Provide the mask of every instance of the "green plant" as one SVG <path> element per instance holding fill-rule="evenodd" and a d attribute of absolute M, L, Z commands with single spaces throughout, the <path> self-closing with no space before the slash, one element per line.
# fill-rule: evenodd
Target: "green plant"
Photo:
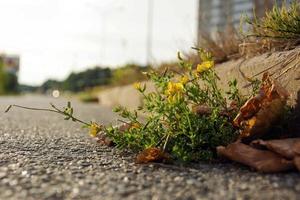
<path fill-rule="evenodd" d="M 230 143 L 236 139 L 237 132 L 231 123 L 231 119 L 235 116 L 237 110 L 232 110 L 228 104 L 229 103 L 224 92 L 218 88 L 217 83 L 219 78 L 213 68 L 214 63 L 211 54 L 201 49 L 197 49 L 200 58 L 202 63 L 197 65 L 196 69 L 192 69 L 193 64 L 183 60 L 179 54 L 179 58 L 180 64 L 183 70 L 179 76 L 168 69 L 160 74 L 154 71 L 147 73 L 148 77 L 153 81 L 156 87 L 156 92 L 146 93 L 146 86 L 139 83 L 135 84 L 135 88 L 142 94 L 144 98 L 143 105 L 137 109 L 147 115 L 145 122 L 139 121 L 137 110 L 132 112 L 123 107 L 117 107 L 114 111 L 119 113 L 121 117 L 127 119 L 131 125 L 129 129 L 120 131 L 118 128 L 109 127 L 107 134 L 116 144 L 119 148 L 127 148 L 139 151 L 152 147 L 159 147 L 164 151 L 170 153 L 174 158 L 186 161 L 197 160 L 207 160 L 215 157 L 215 148 L 220 145 L 225 145 Z M 230 84 L 231 90 L 228 91 L 229 99 L 237 105 L 241 105 L 245 101 L 238 93 L 236 80 Z M 197 106 L 205 106 L 209 112 L 203 113 L 198 113 L 194 111 Z"/>

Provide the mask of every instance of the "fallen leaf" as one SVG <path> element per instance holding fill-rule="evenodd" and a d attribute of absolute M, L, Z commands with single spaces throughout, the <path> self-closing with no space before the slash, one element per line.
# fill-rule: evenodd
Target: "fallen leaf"
<path fill-rule="evenodd" d="M 170 155 L 160 149 L 155 147 L 151 147 L 144 150 L 140 153 L 138 154 L 136 159 L 136 163 L 140 164 L 152 162 L 164 162 L 170 160 Z"/>
<path fill-rule="evenodd" d="M 294 158 L 294 163 L 295 165 L 299 172 L 300 170 L 300 156 L 298 156 Z"/>
<path fill-rule="evenodd" d="M 272 80 L 268 73 L 264 73 L 262 81 L 262 84 L 258 95 L 250 99 L 241 107 L 239 112 L 235 119 L 233 120 L 233 124 L 240 129 L 240 138 L 257 138 L 265 134 L 273 125 L 279 121 L 282 115 L 284 107 L 288 98 L 288 94 L 286 90 L 282 87 L 274 80 Z"/>
<path fill-rule="evenodd" d="M 293 145 L 293 149 L 294 153 L 300 156 L 300 142 L 298 142 Z"/>
<path fill-rule="evenodd" d="M 277 153 L 284 157 L 288 159 L 293 159 L 297 154 L 297 150 L 299 155 L 300 142 L 300 138 L 289 138 L 287 139 L 268 140 L 267 141 L 261 140 L 256 140 L 251 143 L 251 146 L 261 146 L 265 147 L 269 150 L 273 152 Z"/>
<path fill-rule="evenodd" d="M 292 169 L 294 166 L 293 161 L 288 160 L 277 154 L 267 150 L 262 150 L 256 149 L 248 145 L 239 142 L 235 142 L 235 143 L 230 144 L 226 147 L 221 146 L 217 147 L 217 153 L 233 161 L 235 161 L 251 167 L 258 171 L 262 172 L 271 173 L 284 171 Z"/>
<path fill-rule="evenodd" d="M 105 145 L 110 147 L 115 145 L 115 143 L 103 132 L 99 132 L 101 133 L 97 135 L 97 142 L 101 144 L 101 145 Z"/>
<path fill-rule="evenodd" d="M 122 132 L 126 131 L 132 127 L 132 124 L 130 123 L 124 123 L 120 125 L 118 125 L 118 128 L 121 133 Z"/>
<path fill-rule="evenodd" d="M 112 139 L 109 138 L 105 132 L 106 131 L 102 131 L 98 133 L 96 137 L 98 143 L 102 144 L 103 145 L 110 146 L 108 147 L 113 146 L 115 145 L 115 144 Z M 122 124 L 116 125 L 114 128 L 118 129 L 120 134 L 121 134 L 126 131 L 130 129 L 131 128 L 136 128 L 136 123 L 124 123 Z"/>

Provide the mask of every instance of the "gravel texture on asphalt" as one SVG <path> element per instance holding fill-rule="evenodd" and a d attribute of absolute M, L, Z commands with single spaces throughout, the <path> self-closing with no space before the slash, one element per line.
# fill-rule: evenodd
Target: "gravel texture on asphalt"
<path fill-rule="evenodd" d="M 294 172 L 275 174 L 259 174 L 239 165 L 227 163 L 217 164 L 199 163 L 186 166 L 157 164 L 141 165 L 134 164 L 134 156 L 111 148 L 101 146 L 91 139 L 85 130 L 81 129 L 81 125 L 68 121 L 64 121 L 62 116 L 51 113 L 29 111 L 14 109 L 6 114 L 0 113 L 0 199 L 125 199 L 229 199 L 300 199 L 300 173 Z M 108 109 L 95 104 L 83 104 L 76 102 L 75 107 L 75 115 L 87 120 L 95 119 L 106 124 L 112 121 L 116 121 L 116 116 Z M 64 105 L 65 101 L 42 97 L 24 96 L 26 97 L 6 97 L 0 98 L 0 109 L 4 110 L 6 105 L 14 103 L 30 106 L 46 107 L 50 101 L 59 105 Z"/>

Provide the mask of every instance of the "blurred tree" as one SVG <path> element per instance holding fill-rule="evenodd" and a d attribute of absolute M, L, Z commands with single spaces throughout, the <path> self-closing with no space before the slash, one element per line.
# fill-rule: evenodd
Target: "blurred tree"
<path fill-rule="evenodd" d="M 16 74 L 11 73 L 7 73 L 5 76 L 4 91 L 7 93 L 18 93 L 18 78 Z"/>
<path fill-rule="evenodd" d="M 2 58 L 0 56 L 0 95 L 6 94 L 17 93 L 18 91 L 18 78 L 16 74 L 8 72 L 5 71 Z"/>
<path fill-rule="evenodd" d="M 112 75 L 111 74 L 111 70 L 108 68 L 94 67 L 96 68 L 86 70 L 86 71 L 81 72 L 77 73 L 71 73 L 65 81 L 63 82 L 62 89 L 67 90 L 74 92 L 82 91 L 82 90 L 96 86 L 107 85 L 109 82 Z"/>
<path fill-rule="evenodd" d="M 40 91 L 43 93 L 47 92 L 48 90 L 59 89 L 61 88 L 62 82 L 54 80 L 50 80 L 52 79 L 48 80 L 41 85 L 40 87 Z"/>
<path fill-rule="evenodd" d="M 5 75 L 3 67 L 3 62 L 1 58 L 0 59 L 0 95 L 5 93 Z"/>
<path fill-rule="evenodd" d="M 73 72 L 63 81 L 62 82 L 54 80 L 48 80 L 41 85 L 40 88 L 41 92 L 46 92 L 47 90 L 54 89 L 58 89 L 70 91 L 75 92 L 77 92 L 96 86 L 106 85 L 109 84 L 112 74 L 110 69 L 108 68 L 94 67 L 96 68 L 86 70 L 82 72 L 76 73 Z"/>

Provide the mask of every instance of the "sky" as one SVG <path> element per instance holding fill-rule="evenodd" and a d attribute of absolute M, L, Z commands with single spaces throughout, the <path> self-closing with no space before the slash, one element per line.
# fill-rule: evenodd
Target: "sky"
<path fill-rule="evenodd" d="M 97 65 L 105 67 L 116 67 L 126 63 L 136 63 L 144 65 L 147 61 L 146 45 L 147 31 L 147 10 L 148 0 L 0 0 L 0 52 L 3 53 L 20 55 L 21 61 L 19 75 L 19 82 L 23 84 L 38 85 L 49 79 L 63 80 L 73 71 L 77 72 Z M 153 16 L 152 62 L 157 64 L 164 61 L 176 60 L 176 51 L 187 51 L 194 45 L 196 38 L 197 0 L 153 0 Z"/>

